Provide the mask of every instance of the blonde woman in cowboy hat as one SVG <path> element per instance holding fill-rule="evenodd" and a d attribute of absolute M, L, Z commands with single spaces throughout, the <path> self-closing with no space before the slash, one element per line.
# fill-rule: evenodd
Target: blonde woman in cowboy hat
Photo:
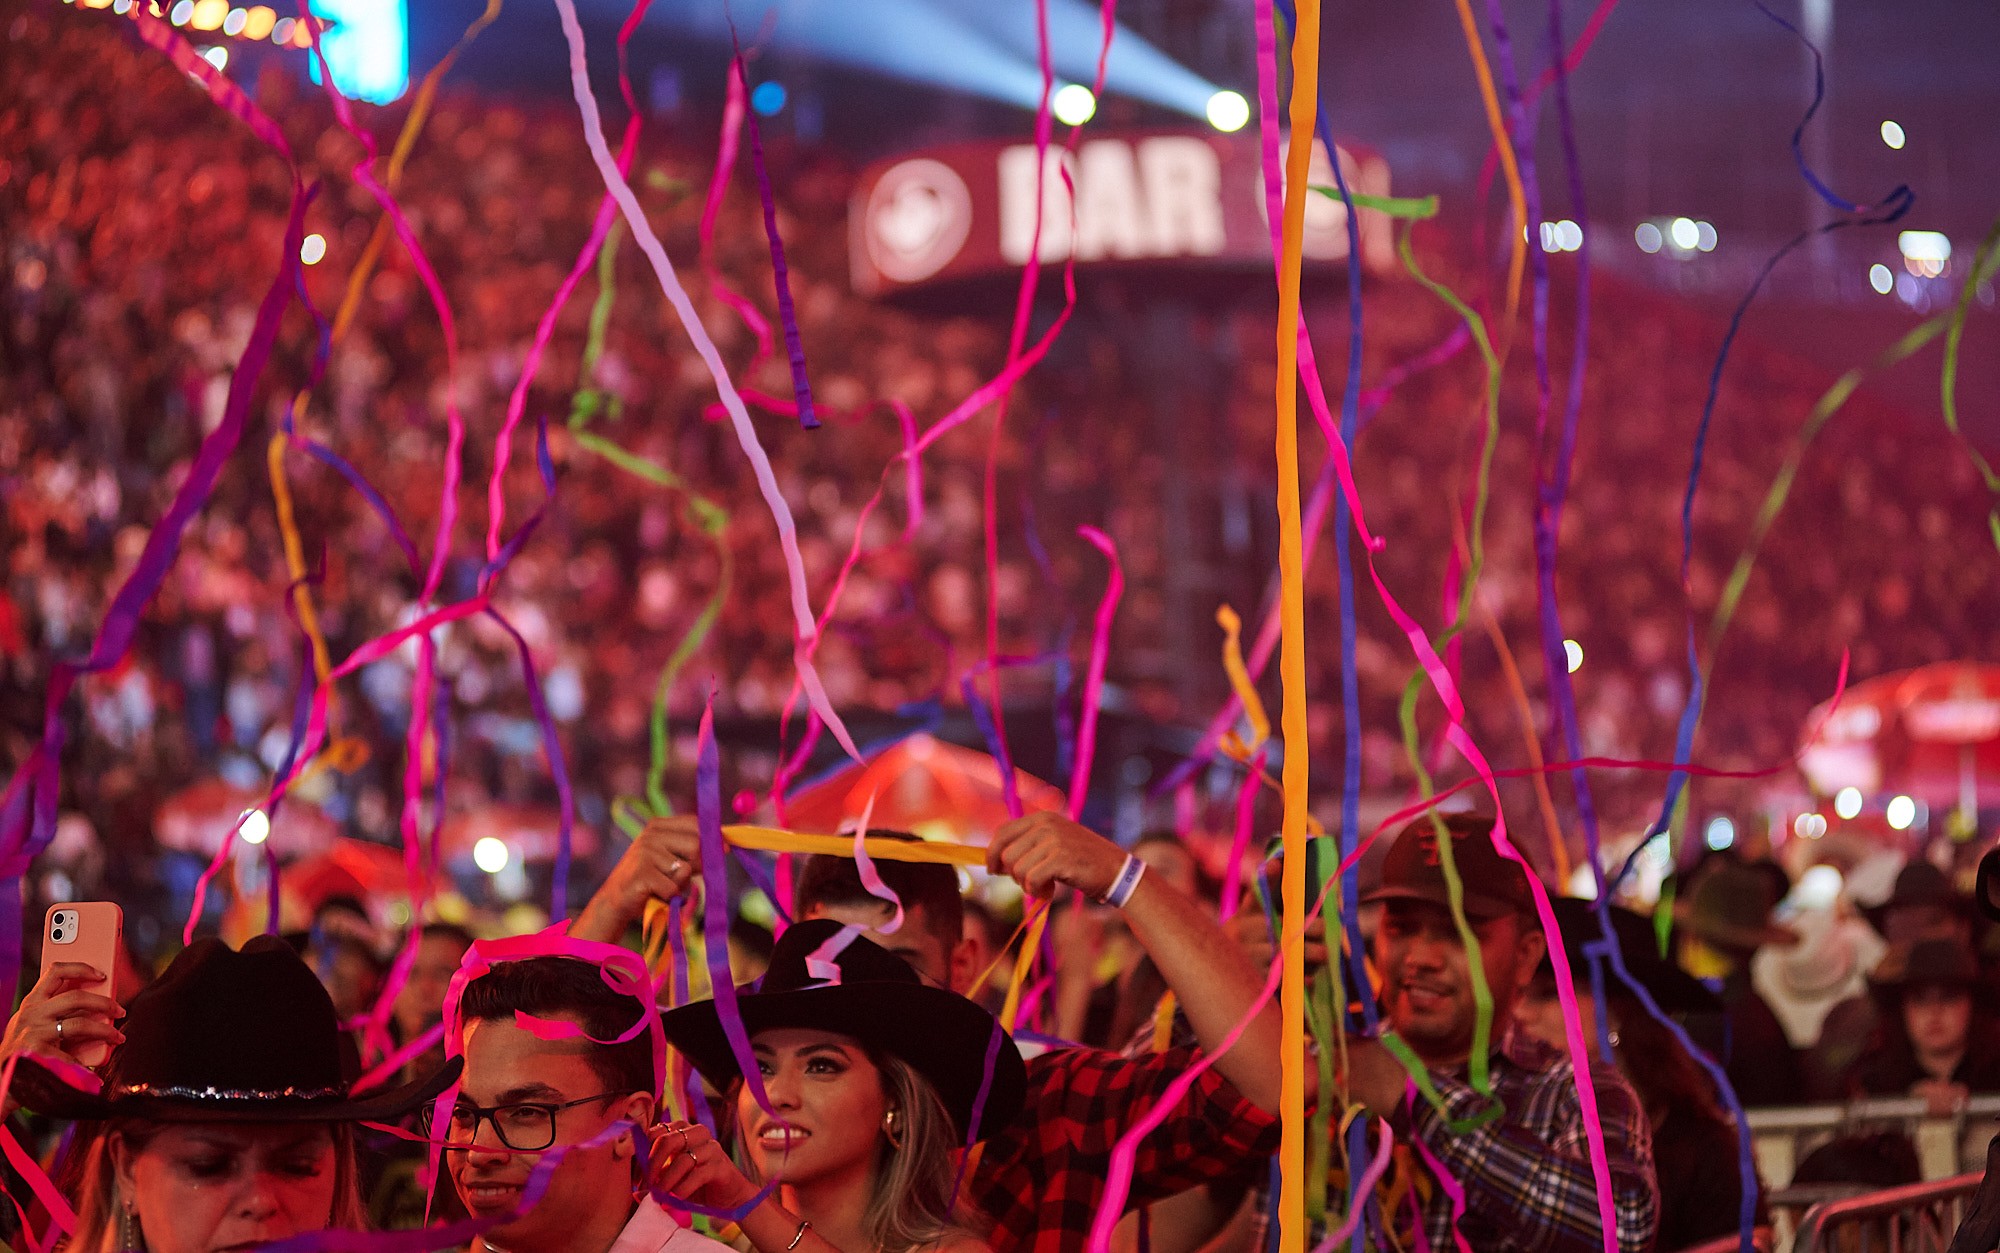
<path fill-rule="evenodd" d="M 112 1025 L 118 1006 L 72 989 L 77 974 L 51 970 L 9 1022 L 3 1047 L 19 1057 L 13 1092 L 27 1107 L 50 1116 L 95 1122 L 98 1127 L 83 1160 L 76 1203 L 79 1222 L 67 1246 L 74 1253 L 228 1253 L 333 1227 L 361 1227 L 352 1123 L 394 1118 L 447 1088 L 459 1063 L 398 1089 L 362 1097 L 353 1095 L 340 1067 L 340 1025 L 329 995 L 291 947 L 275 937 L 257 937 L 236 951 L 217 939 L 204 939 L 182 952 L 158 979 L 133 997 L 121 1027 Z M 73 1055 L 83 1040 L 114 1044 L 98 1085 Z"/>
<path fill-rule="evenodd" d="M 736 1140 L 732 1157 L 701 1127 L 674 1123 L 654 1135 L 654 1189 L 714 1208 L 736 1209 L 750 1202 L 768 1180 L 778 1184 L 770 1196 L 740 1220 L 744 1236 L 757 1253 L 987 1253 L 977 1219 L 955 1203 L 957 1149 L 1016 1118 L 1025 1096 L 1025 1069 L 1013 1042 L 988 1012 L 963 997 L 925 984 L 907 963 L 831 919 L 796 923 L 780 938 L 760 987 L 737 1002 L 770 1106 L 761 1108 L 742 1076 L 712 1000 L 685 1006 L 663 1015 L 666 1035 L 709 1083 L 732 1097 Z"/>

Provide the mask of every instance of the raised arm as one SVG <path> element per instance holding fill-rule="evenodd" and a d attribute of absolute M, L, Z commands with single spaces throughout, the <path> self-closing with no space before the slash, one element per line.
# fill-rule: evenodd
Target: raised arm
<path fill-rule="evenodd" d="M 699 829 L 694 816 L 673 816 L 650 820 L 569 928 L 571 938 L 614 944 L 622 942 L 629 929 L 640 920 L 648 899 L 669 900 L 682 894 L 700 874 Z"/>
<path fill-rule="evenodd" d="M 1267 972 L 1258 968 L 1206 909 L 1155 875 L 1144 876 L 1122 910 L 1128 928 L 1149 954 L 1178 1001 L 1203 1049 L 1214 1053 L 1262 992 Z M 988 869 L 1015 878 L 1031 896 L 1048 897 L 1059 884 L 1071 887 L 1096 900 L 1110 891 L 1127 855 L 1113 843 L 1056 813 L 1039 813 L 1006 824 L 995 835 L 988 849 Z M 1250 1023 L 1234 1047 L 1218 1056 L 1215 1067 L 1250 1102 L 1271 1113 L 1278 1109 L 1280 1073 L 1279 1023 L 1276 1004 L 1271 1003 Z"/>

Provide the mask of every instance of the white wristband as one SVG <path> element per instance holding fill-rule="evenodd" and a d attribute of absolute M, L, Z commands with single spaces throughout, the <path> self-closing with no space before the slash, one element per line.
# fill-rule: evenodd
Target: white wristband
<path fill-rule="evenodd" d="M 1111 887 L 1098 900 L 1102 904 L 1121 909 L 1126 905 L 1145 873 L 1146 863 L 1128 853 Z"/>

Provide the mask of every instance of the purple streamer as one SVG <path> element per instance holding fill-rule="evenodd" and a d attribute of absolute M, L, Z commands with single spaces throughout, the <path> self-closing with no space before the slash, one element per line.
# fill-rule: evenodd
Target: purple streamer
<path fill-rule="evenodd" d="M 745 114 L 752 164 L 761 202 L 763 220 L 769 244 L 778 308 L 787 351 L 800 424 L 805 429 L 817 429 L 821 424 L 815 415 L 800 331 L 790 288 L 788 269 L 778 223 L 773 189 L 765 165 L 755 113 L 752 109 Z M 745 69 L 739 55 L 732 72 L 744 75 Z"/>
<path fill-rule="evenodd" d="M 727 938 L 729 925 L 728 854 L 721 827 L 719 763 L 713 728 L 713 695 L 712 691 L 699 724 L 697 766 L 697 811 L 704 876 L 704 948 L 718 1019 L 743 1079 L 761 1110 L 777 1118 L 769 1102 L 740 1012 L 728 960 Z"/>

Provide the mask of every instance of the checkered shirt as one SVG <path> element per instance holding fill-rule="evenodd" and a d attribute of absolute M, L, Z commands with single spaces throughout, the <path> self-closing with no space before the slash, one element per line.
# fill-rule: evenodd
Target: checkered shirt
<path fill-rule="evenodd" d="M 1396 1189 L 1393 1226 L 1400 1235 L 1408 1233 L 1409 1196 L 1414 1196 L 1431 1253 L 1603 1253 L 1596 1191 L 1573 1066 L 1567 1055 L 1516 1029 L 1505 1036 L 1491 1067 L 1493 1093 L 1505 1107 L 1500 1119 L 1463 1134 L 1453 1134 L 1440 1114 L 1419 1096 L 1392 1121 L 1400 1145 L 1415 1137 L 1464 1189 L 1466 1212 L 1454 1231 L 1451 1200 L 1416 1157 L 1409 1163 L 1420 1177 L 1414 1189 Z M 1612 1181 L 1618 1248 L 1625 1253 L 1642 1253 L 1651 1248 L 1657 1224 L 1657 1202 L 1649 1123 L 1635 1090 L 1614 1069 L 1594 1064 L 1591 1071 Z M 1466 1120 L 1486 1106 L 1461 1069 L 1430 1073 L 1451 1120 Z M 1258 1197 L 1255 1249 L 1266 1248 L 1268 1193 Z M 1330 1208 L 1345 1213 L 1345 1179 L 1336 1181 Z M 1316 1228 L 1306 1243 L 1316 1247 L 1326 1232 Z"/>
<path fill-rule="evenodd" d="M 1189 1047 L 1134 1058 L 1087 1048 L 1063 1048 L 1028 1061 L 1028 1097 L 1020 1117 L 985 1143 L 967 1197 L 994 1224 L 989 1240 L 996 1253 L 1081 1253 L 1104 1192 L 1113 1149 L 1120 1137 L 1200 1055 Z M 1242 1171 L 1246 1163 L 1271 1155 L 1277 1147 L 1279 1121 L 1247 1101 L 1212 1069 L 1204 1072 L 1170 1113 L 1138 1146 L 1128 1210 Z"/>

